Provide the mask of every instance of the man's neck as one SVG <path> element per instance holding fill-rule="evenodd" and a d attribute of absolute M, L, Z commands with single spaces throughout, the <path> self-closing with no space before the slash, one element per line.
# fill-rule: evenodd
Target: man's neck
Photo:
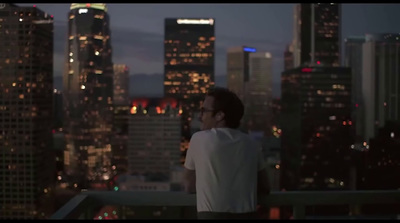
<path fill-rule="evenodd" d="M 222 121 L 217 122 L 215 126 L 215 128 L 228 128 L 228 126 L 226 124 L 225 120 L 220 120 Z"/>

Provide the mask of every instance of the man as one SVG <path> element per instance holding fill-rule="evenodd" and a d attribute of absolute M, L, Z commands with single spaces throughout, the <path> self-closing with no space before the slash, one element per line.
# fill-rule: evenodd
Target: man
<path fill-rule="evenodd" d="M 269 194 L 269 183 L 260 145 L 238 129 L 244 112 L 244 108 L 243 104 L 237 96 L 232 92 L 224 88 L 214 88 L 209 91 L 206 96 L 201 109 L 200 118 L 202 123 L 201 128 L 202 131 L 196 132 L 191 138 L 185 161 L 185 187 L 187 192 L 196 193 L 198 218 L 201 219 L 235 219 L 242 218 L 246 219 L 255 218 L 256 214 L 257 200 L 257 194 Z"/>

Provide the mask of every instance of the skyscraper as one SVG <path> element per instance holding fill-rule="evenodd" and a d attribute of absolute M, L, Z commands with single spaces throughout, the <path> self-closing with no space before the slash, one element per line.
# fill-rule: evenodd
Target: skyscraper
<path fill-rule="evenodd" d="M 54 108 L 53 106 L 54 119 L 53 128 L 56 129 L 60 129 L 60 127 L 62 131 L 63 121 L 63 116 L 62 97 L 62 92 L 56 89 L 54 89 L 53 94 L 53 100 Z"/>
<path fill-rule="evenodd" d="M 127 152 L 129 173 L 134 174 L 152 176 L 158 178 L 158 181 L 166 181 L 170 179 L 170 175 L 174 167 L 180 166 L 181 121 L 181 116 L 178 106 L 177 100 L 172 98 L 138 98 L 133 100 L 132 104 L 131 113 L 129 119 L 129 133 L 128 154 Z"/>
<path fill-rule="evenodd" d="M 384 127 L 378 128 L 375 137 L 370 139 L 370 145 L 368 153 L 365 171 L 365 181 L 363 190 L 375 190 L 379 189 L 384 190 L 397 190 L 400 186 L 400 179 L 397 177 L 400 170 L 400 153 L 398 149 L 400 146 L 400 121 L 385 121 Z"/>
<path fill-rule="evenodd" d="M 293 45 L 288 45 L 285 50 L 284 53 L 284 70 L 288 70 L 294 68 L 294 50 L 292 46 Z"/>
<path fill-rule="evenodd" d="M 366 35 L 366 41 L 363 45 L 363 60 L 362 75 L 363 73 L 362 85 L 363 101 L 365 105 L 363 110 L 365 113 L 365 126 L 364 139 L 368 141 L 371 138 L 375 137 L 378 129 L 383 127 L 386 121 L 400 121 L 400 72 L 399 68 L 400 46 L 400 34 L 396 33 L 388 33 L 386 34 L 382 34 Z"/>
<path fill-rule="evenodd" d="M 53 19 L 51 15 L 35 7 L 19 7 L 13 4 L 7 4 L 3 3 L 0 9 L 0 117 L 0 183 L 0 218 L 13 219 L 31 219 L 47 217 L 52 214 L 51 204 L 43 206 L 43 202 L 53 188 L 56 177 L 52 135 L 53 119 Z"/>
<path fill-rule="evenodd" d="M 114 75 L 114 94 L 113 96 L 115 105 L 129 106 L 130 102 L 129 95 L 129 69 L 127 65 L 123 64 L 115 64 L 113 65 Z"/>
<path fill-rule="evenodd" d="M 312 188 L 319 189 L 331 187 L 342 188 L 348 185 L 335 185 L 330 183 L 329 176 L 337 182 L 340 177 L 344 183 L 347 179 L 343 180 L 347 172 L 337 176 L 330 172 L 329 164 L 342 155 L 348 157 L 346 151 L 353 141 L 351 110 L 352 112 L 350 92 L 352 88 L 350 68 L 340 67 L 341 5 L 334 3 L 324 3 L 310 4 L 302 3 L 295 6 L 294 11 L 294 36 L 293 40 L 294 62 L 295 67 L 282 73 L 281 125 L 282 129 L 282 181 L 281 187 L 287 190 Z M 327 145 L 327 148 L 322 148 L 324 143 L 330 144 L 335 141 L 336 145 Z M 340 139 L 341 134 L 349 134 Z M 326 165 L 326 168 L 320 168 L 321 164 Z M 313 168 L 319 171 L 312 172 Z"/>
<path fill-rule="evenodd" d="M 66 56 L 65 72 L 63 78 L 63 100 L 65 116 L 64 123 L 64 128 L 66 143 L 65 163 L 67 173 L 73 176 L 77 177 L 77 183 L 79 187 L 88 188 L 87 179 L 94 179 L 95 172 L 101 169 L 106 168 L 110 165 L 111 142 L 113 111 L 113 69 L 110 33 L 110 23 L 106 5 L 102 3 L 72 3 L 68 15 L 69 21 L 68 40 Z"/>
<path fill-rule="evenodd" d="M 114 133 L 112 139 L 112 164 L 116 167 L 117 173 L 125 172 L 127 169 L 127 152 L 128 130 L 129 113 L 131 105 L 129 97 L 129 69 L 127 65 L 123 64 L 114 64 L 114 110 L 114 118 L 113 125 Z"/>
<path fill-rule="evenodd" d="M 294 7 L 294 13 L 293 20 L 294 18 L 293 25 L 293 37 L 291 47 L 292 45 L 293 63 L 293 67 L 297 67 L 300 66 L 301 60 L 301 36 L 300 38 L 301 30 L 301 25 L 302 21 L 300 15 L 301 17 L 301 4 L 296 4 Z"/>
<path fill-rule="evenodd" d="M 208 89 L 215 85 L 214 78 L 215 56 L 215 20 L 211 18 L 165 18 L 165 25 L 164 48 L 164 96 L 174 98 L 178 100 L 179 105 L 182 109 L 182 142 L 183 150 L 187 150 L 188 141 L 192 134 L 190 126 L 191 120 L 198 117 L 194 117 L 195 112 L 199 110 L 202 102 Z"/>
<path fill-rule="evenodd" d="M 352 120 L 354 120 L 354 125 L 356 137 L 356 142 L 360 143 L 364 141 L 363 136 L 364 127 L 364 123 L 362 109 L 364 107 L 364 103 L 362 99 L 362 66 L 363 53 L 362 49 L 365 42 L 365 36 L 355 36 L 353 37 L 349 37 L 345 39 L 345 45 L 344 66 L 351 68 L 352 72 L 352 93 L 351 91 L 352 99 Z"/>
<path fill-rule="evenodd" d="M 301 15 L 297 17 L 300 21 L 295 22 L 295 60 L 296 61 L 297 52 L 296 49 L 300 48 L 300 64 L 295 64 L 296 67 L 300 65 L 305 65 L 319 62 L 320 63 L 329 66 L 339 66 L 341 62 L 340 60 L 341 44 L 341 5 L 334 3 L 316 3 L 318 4 L 300 3 L 300 10 L 296 5 L 295 15 L 299 14 Z M 300 33 L 296 32 L 300 29 Z"/>
<path fill-rule="evenodd" d="M 271 131 L 272 127 L 271 123 L 272 107 L 271 109 L 272 97 L 272 55 L 268 52 L 257 52 L 249 54 L 249 81 L 245 83 L 245 111 L 243 119 L 245 129 L 255 132 L 260 132 L 262 135 L 267 136 L 271 135 Z"/>
<path fill-rule="evenodd" d="M 249 54 L 256 52 L 256 49 L 254 48 L 243 46 L 235 47 L 228 48 L 227 57 L 227 85 L 228 89 L 234 92 L 243 102 L 245 95 L 245 86 L 249 79 L 250 74 L 249 63 Z"/>
<path fill-rule="evenodd" d="M 282 142 L 282 182 L 281 187 L 287 190 L 311 189 L 348 188 L 349 176 L 349 165 L 350 160 L 349 153 L 353 138 L 351 132 L 351 109 L 350 105 L 351 79 L 351 68 L 337 67 L 303 67 L 293 69 L 282 73 L 282 108 L 281 112 Z"/>

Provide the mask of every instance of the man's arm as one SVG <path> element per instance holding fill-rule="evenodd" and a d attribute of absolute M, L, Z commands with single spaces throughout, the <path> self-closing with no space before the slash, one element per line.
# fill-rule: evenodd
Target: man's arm
<path fill-rule="evenodd" d="M 266 168 L 261 169 L 263 170 L 258 171 L 258 175 L 257 184 L 258 182 L 257 189 L 258 187 L 257 192 L 260 195 L 268 195 L 270 192 L 270 183 L 267 171 L 266 172 Z"/>
<path fill-rule="evenodd" d="M 195 170 L 190 170 L 186 168 L 185 169 L 184 177 L 185 185 L 185 191 L 189 193 L 196 193 L 196 179 Z"/>

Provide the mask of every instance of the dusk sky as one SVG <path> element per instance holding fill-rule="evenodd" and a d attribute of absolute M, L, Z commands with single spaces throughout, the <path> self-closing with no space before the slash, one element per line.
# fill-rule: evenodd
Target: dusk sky
<path fill-rule="evenodd" d="M 293 16 L 294 4 L 173 4 L 169 3 L 161 4 L 141 4 L 132 3 L 128 4 L 107 4 L 111 25 L 111 34 L 113 53 L 113 62 L 126 64 L 130 67 L 131 75 L 141 73 L 152 74 L 163 74 L 163 51 L 164 19 L 182 17 L 211 17 L 215 19 L 216 31 L 216 75 L 226 75 L 226 53 L 228 47 L 244 45 L 257 48 L 258 51 L 269 51 L 273 56 L 273 83 L 280 83 L 280 75 L 283 70 L 283 53 L 287 44 L 292 41 L 293 33 Z M 400 32 L 400 4 L 342 4 L 342 40 L 347 37 L 357 35 L 363 35 L 367 33 Z M 16 4 L 22 6 L 30 6 L 35 5 L 42 10 L 54 16 L 55 47 L 54 64 L 54 71 L 56 76 L 62 76 L 64 56 L 64 50 L 67 38 L 67 14 L 69 10 L 70 4 L 37 4 L 33 3 L 27 4 Z"/>

